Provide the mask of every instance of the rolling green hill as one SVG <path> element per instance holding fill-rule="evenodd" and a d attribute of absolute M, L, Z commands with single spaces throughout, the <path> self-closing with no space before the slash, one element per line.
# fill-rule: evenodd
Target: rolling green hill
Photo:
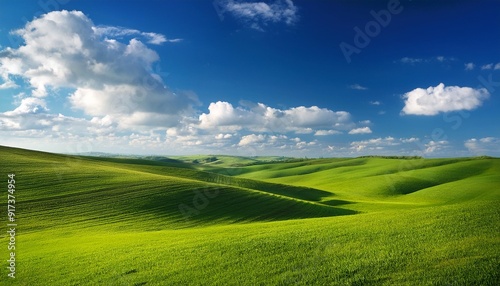
<path fill-rule="evenodd" d="M 59 155 L 0 146 L 0 172 L 7 187 L 7 174 L 16 173 L 17 270 L 15 279 L 7 278 L 7 267 L 2 267 L 0 281 L 6 285 L 303 285 L 367 285 L 378 284 L 494 285 L 500 278 L 500 160 L 492 158 L 422 159 L 355 158 L 295 160 L 280 161 L 275 157 L 260 159 L 215 156 L 222 162 L 189 163 L 200 158 L 167 159 L 156 157 L 138 159 L 93 157 Z M 2 231 L 0 242 L 2 261 L 8 260 L 8 236 Z M 0 199 L 1 220 L 6 221 L 7 192 Z"/>
<path fill-rule="evenodd" d="M 311 187 L 331 192 L 332 196 L 323 198 L 323 203 L 335 202 L 340 200 L 350 204 L 349 208 L 366 211 L 378 205 L 384 209 L 402 206 L 407 208 L 410 203 L 416 206 L 425 205 L 466 202 L 475 198 L 482 198 L 486 200 L 500 200 L 500 160 L 493 158 L 426 159 L 405 160 L 401 159 L 366 158 L 355 158 L 353 159 L 324 159 L 292 164 L 274 164 L 258 166 L 251 166 L 232 170 L 232 172 L 241 174 L 240 177 L 249 178 L 259 178 L 269 182 Z"/>
<path fill-rule="evenodd" d="M 18 178 L 17 188 L 28 191 L 19 192 L 19 217 L 36 230 L 57 225 L 75 224 L 80 225 L 107 224 L 120 221 L 120 228 L 125 224 L 136 228 L 137 214 L 152 222 L 145 229 L 152 230 L 171 228 L 180 228 L 195 225 L 272 220 L 352 214 L 356 212 L 314 203 L 330 193 L 310 188 L 284 185 L 232 177 L 184 168 L 173 167 L 170 162 L 164 164 L 157 161 L 79 157 L 64 156 L 2 147 L 0 151 L 4 162 Z M 54 222 L 50 217 L 62 217 Z M 5 174 L 10 171 L 2 168 Z M 204 215 L 199 215 L 202 208 Z"/>

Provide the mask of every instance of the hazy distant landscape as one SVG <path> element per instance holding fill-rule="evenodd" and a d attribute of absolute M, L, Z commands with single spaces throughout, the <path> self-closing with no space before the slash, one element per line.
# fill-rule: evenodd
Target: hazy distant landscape
<path fill-rule="evenodd" d="M 500 240 L 498 233 L 500 226 L 500 159 L 487 157 L 432 159 L 410 158 L 349 158 L 301 159 L 274 157 L 186 156 L 171 158 L 159 156 L 150 159 L 97 157 L 60 155 L 0 146 L 0 173 L 16 173 L 18 237 L 18 266 L 16 280 L 8 280 L 8 285 L 197 285 L 260 285 L 317 285 L 428 284 L 493 285 L 499 280 Z M 0 243 L 6 244 L 9 238 L 3 234 Z M 1 203 L 3 214 L 7 204 Z M 1 276 L 9 271 L 4 267 Z M 9 255 L 4 248 L 1 255 Z"/>

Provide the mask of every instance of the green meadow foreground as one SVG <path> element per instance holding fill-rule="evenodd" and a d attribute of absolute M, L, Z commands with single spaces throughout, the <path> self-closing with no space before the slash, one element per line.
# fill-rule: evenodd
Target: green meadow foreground
<path fill-rule="evenodd" d="M 252 158 L 209 156 L 166 158 L 107 158 L 58 155 L 0 146 L 0 173 L 3 192 L 0 196 L 2 231 L 0 235 L 1 285 L 498 285 L 500 275 L 500 159 L 490 158 L 427 159 L 354 158 L 302 160 L 276 157 Z M 9 240 L 7 231 L 7 175 L 15 172 L 16 222 L 16 279 L 8 278 Z"/>

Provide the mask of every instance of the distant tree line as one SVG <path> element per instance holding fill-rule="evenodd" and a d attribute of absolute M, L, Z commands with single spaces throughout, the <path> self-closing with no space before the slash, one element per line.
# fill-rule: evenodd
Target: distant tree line
<path fill-rule="evenodd" d="M 365 156 L 361 156 L 357 158 L 376 158 L 393 159 L 403 159 L 407 160 L 416 159 L 423 159 L 423 157 L 421 156 L 387 156 L 371 155 L 367 155 Z"/>

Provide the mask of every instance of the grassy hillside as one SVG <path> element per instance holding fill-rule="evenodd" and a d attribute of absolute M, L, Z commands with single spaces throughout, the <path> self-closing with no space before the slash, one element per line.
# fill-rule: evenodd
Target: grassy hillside
<path fill-rule="evenodd" d="M 111 231 L 105 226 L 83 229 L 48 230 L 40 233 L 24 234 L 22 267 L 19 273 L 19 283 L 26 285 L 72 285 L 76 284 L 93 285 L 264 285 L 433 285 L 494 285 L 499 278 L 499 234 L 490 228 L 495 225 L 498 231 L 498 204 L 483 204 L 473 204 L 467 207 L 454 205 L 436 209 L 414 210 L 403 213 L 390 212 L 382 216 L 371 214 L 331 218 L 296 220 L 281 222 L 242 224 L 179 230 L 145 231 Z"/>
<path fill-rule="evenodd" d="M 26 224 L 25 231 L 60 225 L 75 224 L 79 225 L 108 224 L 115 222 L 134 228 L 138 228 L 137 219 L 138 214 L 152 223 L 147 226 L 139 226 L 148 230 L 180 228 L 194 225 L 272 220 L 352 214 L 355 212 L 315 203 L 326 192 L 309 188 L 289 186 L 236 178 L 189 169 L 172 167 L 170 163 L 161 165 L 156 161 L 77 157 L 64 156 L 2 147 L 0 151 L 5 165 L 10 169 L 1 168 L 5 175 L 10 171 L 16 173 L 18 193 L 19 216 Z M 62 219 L 53 220 L 54 216 Z"/>
<path fill-rule="evenodd" d="M 233 169 L 232 172 L 236 173 L 245 178 L 260 178 L 269 182 L 312 187 L 333 193 L 328 197 L 323 197 L 322 202 L 328 204 L 349 204 L 348 208 L 358 210 L 367 211 L 378 207 L 382 209 L 425 205 L 466 202 L 475 198 L 481 198 L 487 200 L 500 200 L 500 160 L 492 158 L 427 159 L 405 160 L 401 159 L 365 158 L 354 159 L 325 159 L 289 164 L 274 164 Z"/>
<path fill-rule="evenodd" d="M 216 167 L 204 168 L 180 159 L 173 160 L 117 159 L 57 155 L 0 146 L 0 173 L 6 178 L 12 172 L 16 173 L 17 265 L 16 280 L 8 278 L 6 266 L 0 269 L 2 285 L 104 285 L 334 285 L 412 284 L 495 285 L 500 278 L 500 160 L 489 158 L 433 159 L 385 159 L 381 158 L 319 159 L 282 162 L 247 162 L 227 159 Z M 1 256 L 8 260 L 6 231 L 0 233 Z M 0 211 L 6 220 L 7 193 L 0 198 Z"/>

